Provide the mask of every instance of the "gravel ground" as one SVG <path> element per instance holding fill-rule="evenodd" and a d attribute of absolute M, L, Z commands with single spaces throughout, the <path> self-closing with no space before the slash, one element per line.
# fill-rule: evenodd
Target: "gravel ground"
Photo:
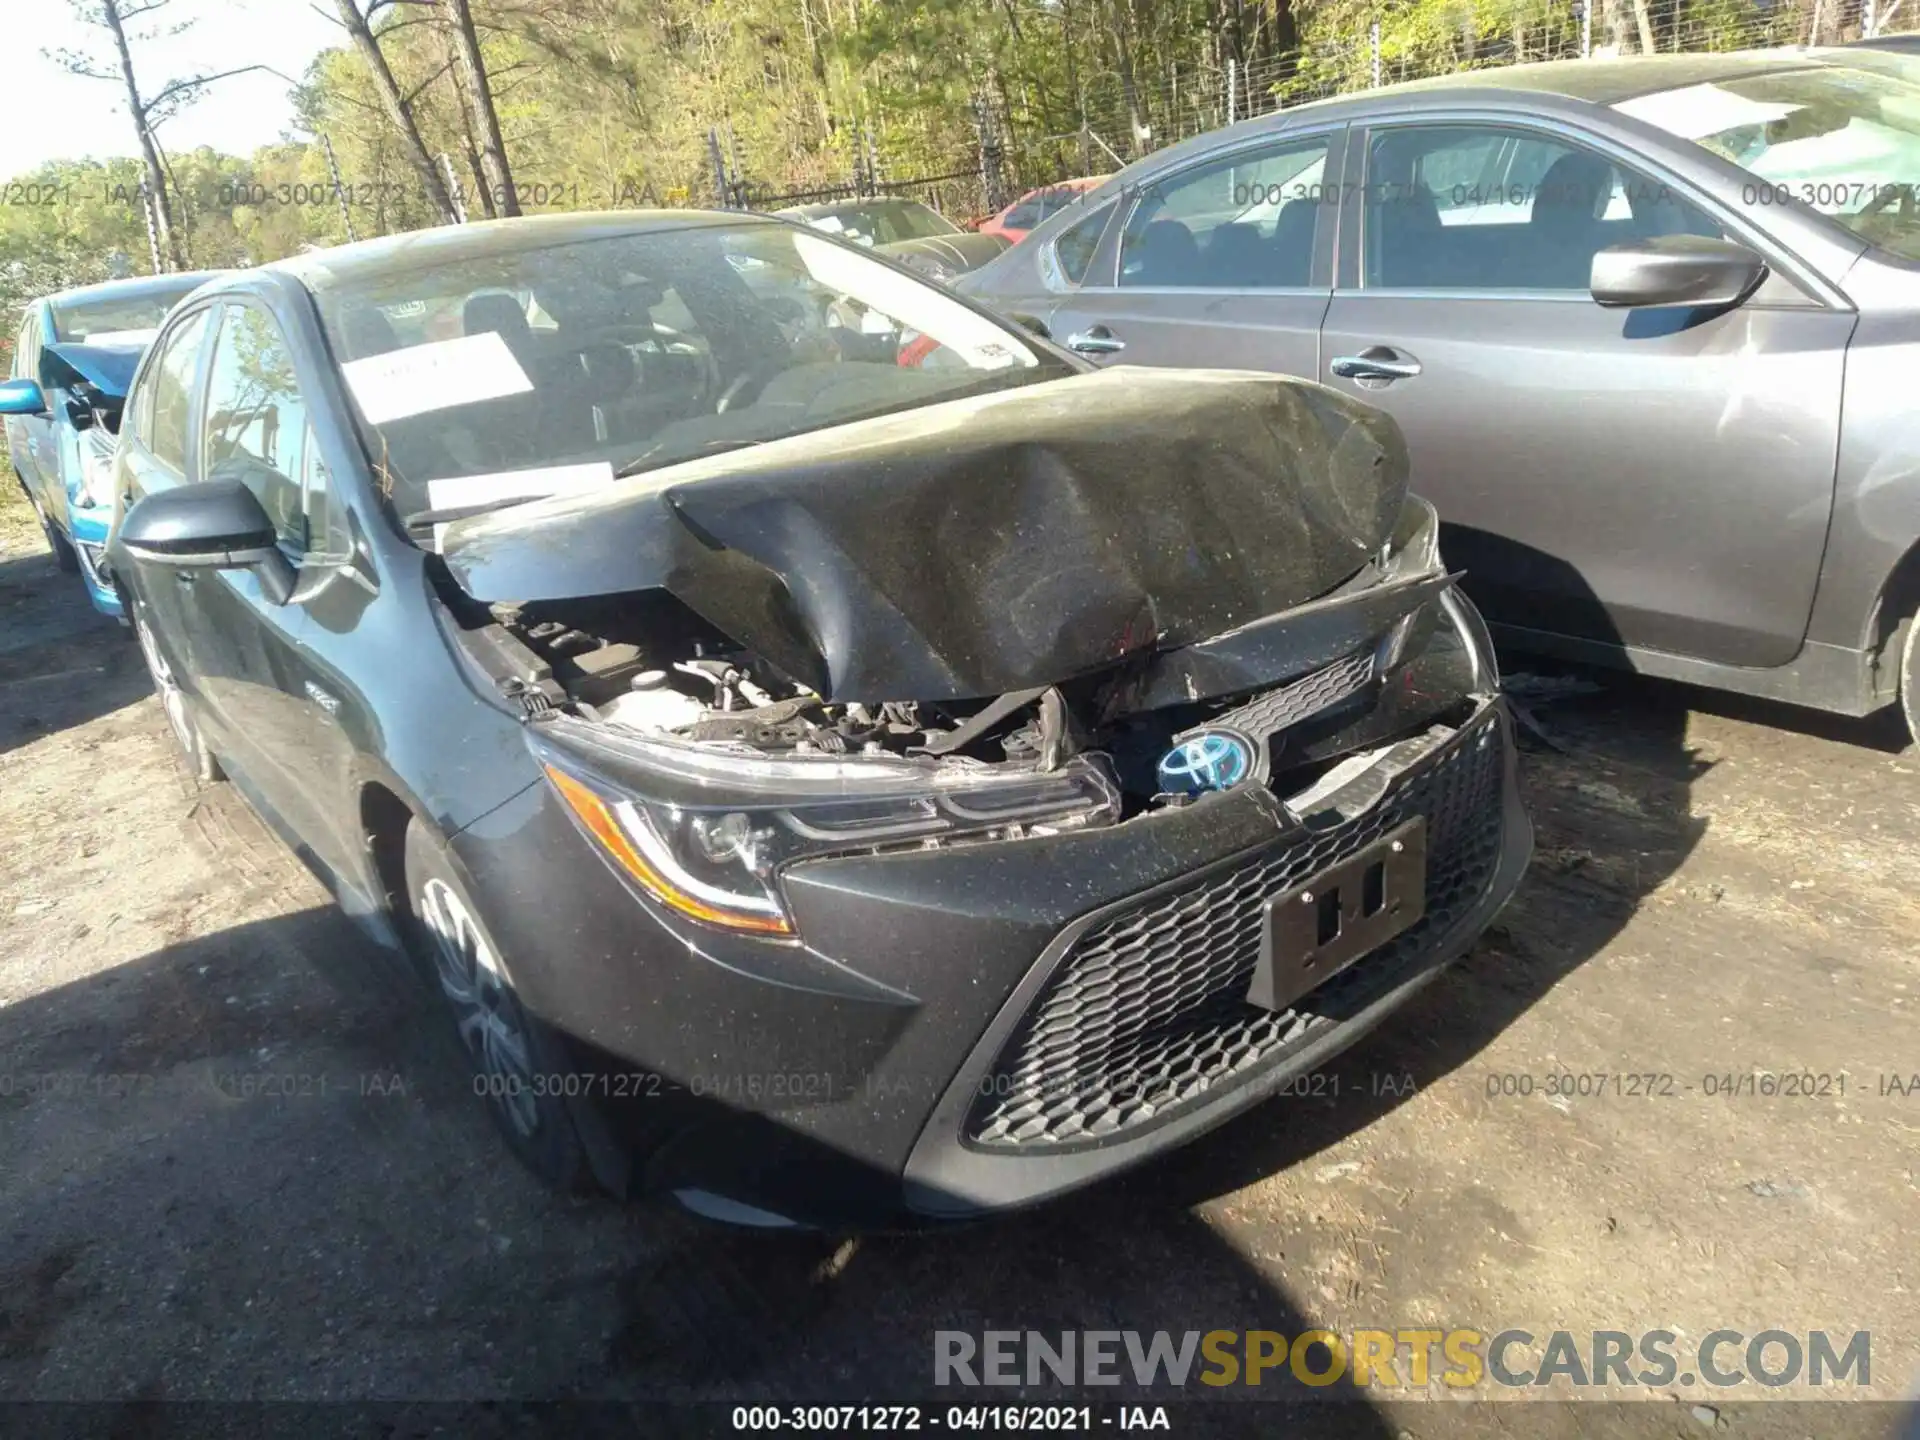
<path fill-rule="evenodd" d="M 197 794 L 177 763 L 134 647 L 59 574 L 11 495 L 0 511 L 0 1400 L 96 1401 L 89 1410 L 11 1412 L 126 1434 L 159 1433 L 153 1400 L 379 1400 L 403 1406 L 365 1433 L 505 1433 L 515 1410 L 438 1412 L 431 1401 L 809 1399 L 842 1403 L 929 1398 L 934 1330 L 1447 1327 L 1648 1331 L 1872 1331 L 1872 1397 L 1900 1398 L 1920 1371 L 1915 1222 L 1920 1216 L 1920 1095 L 1886 1087 L 1918 1072 L 1920 759 L 1889 722 L 1842 723 L 1624 679 L 1537 711 L 1563 749 L 1530 747 L 1524 773 L 1540 849 L 1522 893 L 1474 952 L 1332 1070 L 1340 1094 L 1276 1101 L 1142 1172 L 1030 1214 L 939 1237 L 766 1236 L 716 1229 L 658 1206 L 550 1199 L 511 1165 L 428 1023 L 378 1007 L 353 981 L 361 943 L 226 786 Z M 1893 1407 L 1751 1404 L 1810 1393 L 1675 1385 L 1612 1404 L 1308 1406 L 1289 1433 L 1391 1436 L 1637 1434 L 1888 1434 Z M 1651 1094 L 1548 1095 L 1558 1073 L 1656 1076 Z M 1278 1410 L 1186 1401 L 1174 1429 Z M 1758 1074 L 1833 1076 L 1811 1095 L 1763 1094 Z"/>

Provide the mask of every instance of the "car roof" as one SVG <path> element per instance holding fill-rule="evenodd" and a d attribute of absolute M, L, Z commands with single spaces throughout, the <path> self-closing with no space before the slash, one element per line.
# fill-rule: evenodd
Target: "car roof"
<path fill-rule="evenodd" d="M 1779 49 L 1737 52 L 1646 55 L 1594 60 L 1563 60 L 1490 68 L 1405 82 L 1367 93 L 1372 100 L 1401 93 L 1425 95 L 1437 90 L 1460 89 L 1466 91 L 1506 90 L 1548 94 L 1605 106 L 1663 90 L 1760 75 L 1815 68 L 1849 58 L 1802 47 L 1784 47 Z"/>
<path fill-rule="evenodd" d="M 77 287 L 40 297 L 49 305 L 63 305 L 86 301 L 140 298 L 160 290 L 176 288 L 184 284 L 191 288 L 233 272 L 227 271 L 202 271 L 133 277 Z"/>
<path fill-rule="evenodd" d="M 740 211 L 704 210 L 625 210 L 559 213 L 449 225 L 313 250 L 262 266 L 255 273 L 289 276 L 315 292 L 426 268 L 594 240 L 715 227 L 777 224 L 769 218 Z"/>
<path fill-rule="evenodd" d="M 1118 173 L 1131 177 L 1165 171 L 1239 141 L 1280 134 L 1301 125 L 1392 117 L 1439 101 L 1470 105 L 1493 101 L 1508 109 L 1537 109 L 1571 115 L 1591 106 L 1606 107 L 1653 92 L 1731 79 L 1831 67 L 1872 68 L 1866 52 L 1831 48 L 1785 47 L 1771 50 L 1554 61 L 1495 67 L 1403 82 L 1364 91 L 1346 93 L 1277 110 L 1198 134 L 1143 156 Z M 1105 185 L 1093 195 L 1096 203 L 1111 194 Z M 1888 55 L 1885 64 L 1904 64 Z"/>

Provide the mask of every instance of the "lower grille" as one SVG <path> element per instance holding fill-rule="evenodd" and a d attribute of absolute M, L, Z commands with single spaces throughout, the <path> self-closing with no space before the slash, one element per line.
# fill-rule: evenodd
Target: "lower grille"
<path fill-rule="evenodd" d="M 1504 757 L 1497 718 L 1488 716 L 1441 755 L 1400 776 L 1371 810 L 1348 824 L 1283 844 L 1098 921 L 1074 941 L 981 1086 L 964 1132 L 968 1143 L 981 1149 L 1055 1153 L 1131 1137 L 1236 1089 L 1275 1067 L 1310 1038 L 1358 1012 L 1412 970 L 1424 951 L 1478 901 L 1490 883 L 1501 850 Z M 1265 902 L 1364 848 L 1417 814 L 1428 822 L 1426 914 L 1416 924 L 1280 1013 L 1265 1011 L 1243 999 L 1260 954 Z"/>

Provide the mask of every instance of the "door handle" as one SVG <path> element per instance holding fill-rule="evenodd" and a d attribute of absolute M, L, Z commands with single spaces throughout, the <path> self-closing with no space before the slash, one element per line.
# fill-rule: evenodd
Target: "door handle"
<path fill-rule="evenodd" d="M 1094 325 L 1090 329 L 1070 335 L 1065 342 L 1067 347 L 1077 352 L 1090 355 L 1113 354 L 1124 350 L 1125 342 L 1115 337 L 1105 325 Z"/>
<path fill-rule="evenodd" d="M 1384 345 L 1370 346 L 1356 355 L 1334 358 L 1330 364 L 1330 370 L 1337 377 L 1365 381 L 1385 382 L 1416 377 L 1422 373 L 1422 365 L 1411 356 Z"/>

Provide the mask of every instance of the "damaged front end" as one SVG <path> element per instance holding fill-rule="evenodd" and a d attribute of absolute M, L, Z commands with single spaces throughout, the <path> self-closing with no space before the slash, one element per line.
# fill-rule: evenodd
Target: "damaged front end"
<path fill-rule="evenodd" d="M 1093 587 L 1107 627 L 1121 610 L 1162 619 L 1154 628 L 1099 632 L 1105 658 L 1084 651 L 1053 672 L 1011 674 L 1023 682 L 992 695 L 918 694 L 839 699 L 826 677 L 908 672 L 950 678 L 990 668 L 1006 678 L 1008 658 L 958 644 L 906 654 L 855 653 L 820 643 L 821 666 L 783 664 L 706 618 L 730 601 L 694 584 L 609 595 L 468 604 L 460 646 L 490 685 L 524 709 L 530 742 L 548 779 L 621 876 L 654 901 L 696 925 L 780 940 L 797 938 L 781 878 L 797 861 L 853 853 L 946 847 L 1135 824 L 1244 791 L 1261 796 L 1279 826 L 1339 817 L 1405 767 L 1404 741 L 1430 745 L 1489 703 L 1498 683 L 1486 631 L 1441 564 L 1432 507 L 1405 494 L 1403 453 L 1375 416 L 1356 407 L 1315 412 L 1323 423 L 1297 434 L 1288 494 L 1272 500 L 1266 516 L 1329 513 L 1324 477 L 1339 470 L 1313 447 L 1368 456 L 1372 492 L 1351 487 L 1312 567 L 1230 557 L 1240 579 L 1224 587 L 1192 546 L 1181 562 L 1194 581 L 1145 591 L 1116 609 L 1112 587 Z M 1202 598 L 1236 623 L 1189 638 L 1171 638 L 1166 620 Z M 915 635 L 978 635 L 994 596 L 969 595 L 970 613 L 916 623 Z M 1079 614 L 1056 613 L 1041 649 L 1097 633 Z M 1249 613 L 1274 576 L 1309 592 L 1284 609 Z M 1149 514 L 1133 527 L 1159 545 L 1181 545 L 1180 528 Z M 1350 518 L 1386 501 L 1388 522 L 1370 536 Z M 486 544 L 495 566 L 504 529 L 494 521 Z M 871 567 L 847 583 L 853 592 L 871 584 Z M 456 535 L 449 551 L 456 575 L 464 569 Z M 1271 396 L 1281 382 L 1242 381 Z M 790 654 L 782 625 L 771 648 Z M 1344 564 L 1333 534 L 1351 539 Z"/>

